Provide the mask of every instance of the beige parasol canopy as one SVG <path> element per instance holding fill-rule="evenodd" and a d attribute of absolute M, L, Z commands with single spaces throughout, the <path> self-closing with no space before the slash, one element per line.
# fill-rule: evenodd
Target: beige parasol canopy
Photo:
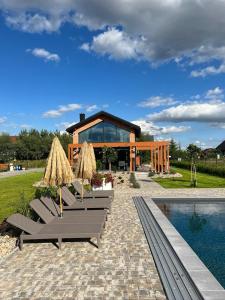
<path fill-rule="evenodd" d="M 93 145 L 91 144 L 89 144 L 89 149 L 91 158 L 89 159 L 91 159 L 92 167 L 92 173 L 95 173 L 96 171 L 96 161 Z"/>
<path fill-rule="evenodd" d="M 88 145 L 87 142 L 84 142 L 80 151 L 77 164 L 75 171 L 75 176 L 82 179 L 82 193 L 81 197 L 83 198 L 83 189 L 84 179 L 88 179 L 90 180 L 92 178 L 93 174 L 96 170 L 96 164 L 95 157 L 94 153 L 93 146 Z"/>
<path fill-rule="evenodd" d="M 69 184 L 74 181 L 74 175 L 72 171 L 68 160 L 60 142 L 58 138 L 56 136 L 53 140 L 50 152 L 47 163 L 43 180 L 44 184 L 48 185 L 49 186 L 60 186 L 65 184 Z M 61 187 L 59 190 L 60 197 L 61 217 L 62 215 L 62 206 L 61 191 Z"/>
<path fill-rule="evenodd" d="M 57 186 L 70 183 L 74 181 L 74 176 L 72 171 L 68 160 L 60 142 L 58 138 L 56 136 L 53 140 L 45 171 L 44 178 L 43 180 L 46 185 L 53 186 Z"/>

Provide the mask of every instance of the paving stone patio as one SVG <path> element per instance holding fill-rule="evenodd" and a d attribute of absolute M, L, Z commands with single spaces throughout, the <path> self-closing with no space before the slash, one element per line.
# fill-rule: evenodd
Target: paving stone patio
<path fill-rule="evenodd" d="M 64 243 L 61 251 L 57 250 L 51 243 L 33 244 L 25 244 L 22 252 L 18 251 L 0 265 L 0 299 L 97 299 L 113 299 L 117 300 L 122 299 L 151 299 L 158 300 L 165 299 L 164 293 L 151 255 L 134 206 L 131 197 L 133 189 L 130 193 L 118 191 L 115 196 L 112 213 L 109 217 L 102 240 L 100 251 L 88 242 L 70 242 Z"/>
<path fill-rule="evenodd" d="M 101 249 L 96 248 L 88 242 L 68 242 L 64 243 L 61 251 L 57 250 L 52 243 L 32 244 L 25 244 L 23 252 L 17 251 L 6 260 L 0 264 L 0 299 L 38 299 L 43 300 L 54 299 L 103 300 L 107 299 L 112 300 L 128 299 L 159 300 L 166 299 L 154 262 L 147 243 L 135 208 L 132 199 L 133 195 L 166 196 L 192 195 L 197 196 L 225 196 L 225 189 L 202 189 L 166 190 L 150 180 L 145 174 L 138 174 L 137 177 L 141 185 L 141 189 L 131 189 L 115 191 L 112 213 L 109 217 L 102 240 Z"/>

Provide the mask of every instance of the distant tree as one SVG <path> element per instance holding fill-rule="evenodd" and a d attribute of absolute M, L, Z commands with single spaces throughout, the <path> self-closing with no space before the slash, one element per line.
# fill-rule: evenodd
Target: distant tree
<path fill-rule="evenodd" d="M 112 163 L 116 161 L 118 158 L 118 154 L 116 150 L 114 148 L 108 147 L 104 146 L 106 147 L 103 147 L 102 152 L 103 156 L 103 160 L 104 162 L 109 164 L 109 170 L 111 173 L 111 167 Z"/>
<path fill-rule="evenodd" d="M 61 133 L 57 131 L 55 132 L 50 132 L 46 130 L 41 130 L 40 132 L 34 129 L 32 129 L 28 131 L 26 130 L 22 130 L 19 135 L 17 139 L 16 148 L 16 158 L 22 160 L 28 160 L 26 159 L 33 160 L 45 159 L 47 158 L 50 151 L 52 141 L 54 137 L 54 136 L 58 136 L 66 154 L 67 154 L 68 148 L 68 144 L 72 143 L 72 137 L 66 133 L 60 134 Z"/>
<path fill-rule="evenodd" d="M 179 148 L 178 144 L 173 140 L 175 139 L 171 139 L 169 148 L 169 152 L 172 160 L 174 160 L 178 158 L 179 157 L 178 153 L 179 155 Z"/>
<path fill-rule="evenodd" d="M 66 133 L 62 133 L 64 134 L 60 133 L 60 135 L 58 132 L 57 135 L 58 136 L 64 150 L 67 156 L 68 150 L 68 144 L 71 144 L 72 142 L 72 136 Z"/>
<path fill-rule="evenodd" d="M 0 162 L 3 163 L 7 163 L 13 160 L 15 156 L 15 144 L 10 140 L 10 136 L 6 133 L 4 133 L 0 135 Z"/>
<path fill-rule="evenodd" d="M 187 148 L 186 149 L 188 156 L 193 160 L 195 160 L 201 153 L 201 148 L 200 148 L 194 144 L 189 144 Z"/>

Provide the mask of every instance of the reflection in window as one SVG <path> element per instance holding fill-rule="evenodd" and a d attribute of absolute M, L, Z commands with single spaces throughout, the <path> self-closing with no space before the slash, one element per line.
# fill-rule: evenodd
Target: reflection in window
<path fill-rule="evenodd" d="M 83 143 L 84 141 L 97 143 L 98 142 L 129 142 L 129 131 L 128 131 L 117 126 L 109 122 L 103 121 L 102 122 L 80 133 L 79 134 L 79 143 Z"/>

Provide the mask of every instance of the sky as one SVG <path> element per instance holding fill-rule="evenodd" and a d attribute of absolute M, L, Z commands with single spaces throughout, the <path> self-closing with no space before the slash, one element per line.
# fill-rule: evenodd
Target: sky
<path fill-rule="evenodd" d="M 20 130 L 33 128 L 64 131 L 70 125 L 79 121 L 79 114 L 84 112 L 88 116 L 103 110 L 141 126 L 142 131 L 154 135 L 156 140 L 175 139 L 183 148 L 192 142 L 203 148 L 215 147 L 225 139 L 225 0 L 78 0 L 0 0 L 0 132 L 7 132 L 12 135 L 18 134 Z"/>

